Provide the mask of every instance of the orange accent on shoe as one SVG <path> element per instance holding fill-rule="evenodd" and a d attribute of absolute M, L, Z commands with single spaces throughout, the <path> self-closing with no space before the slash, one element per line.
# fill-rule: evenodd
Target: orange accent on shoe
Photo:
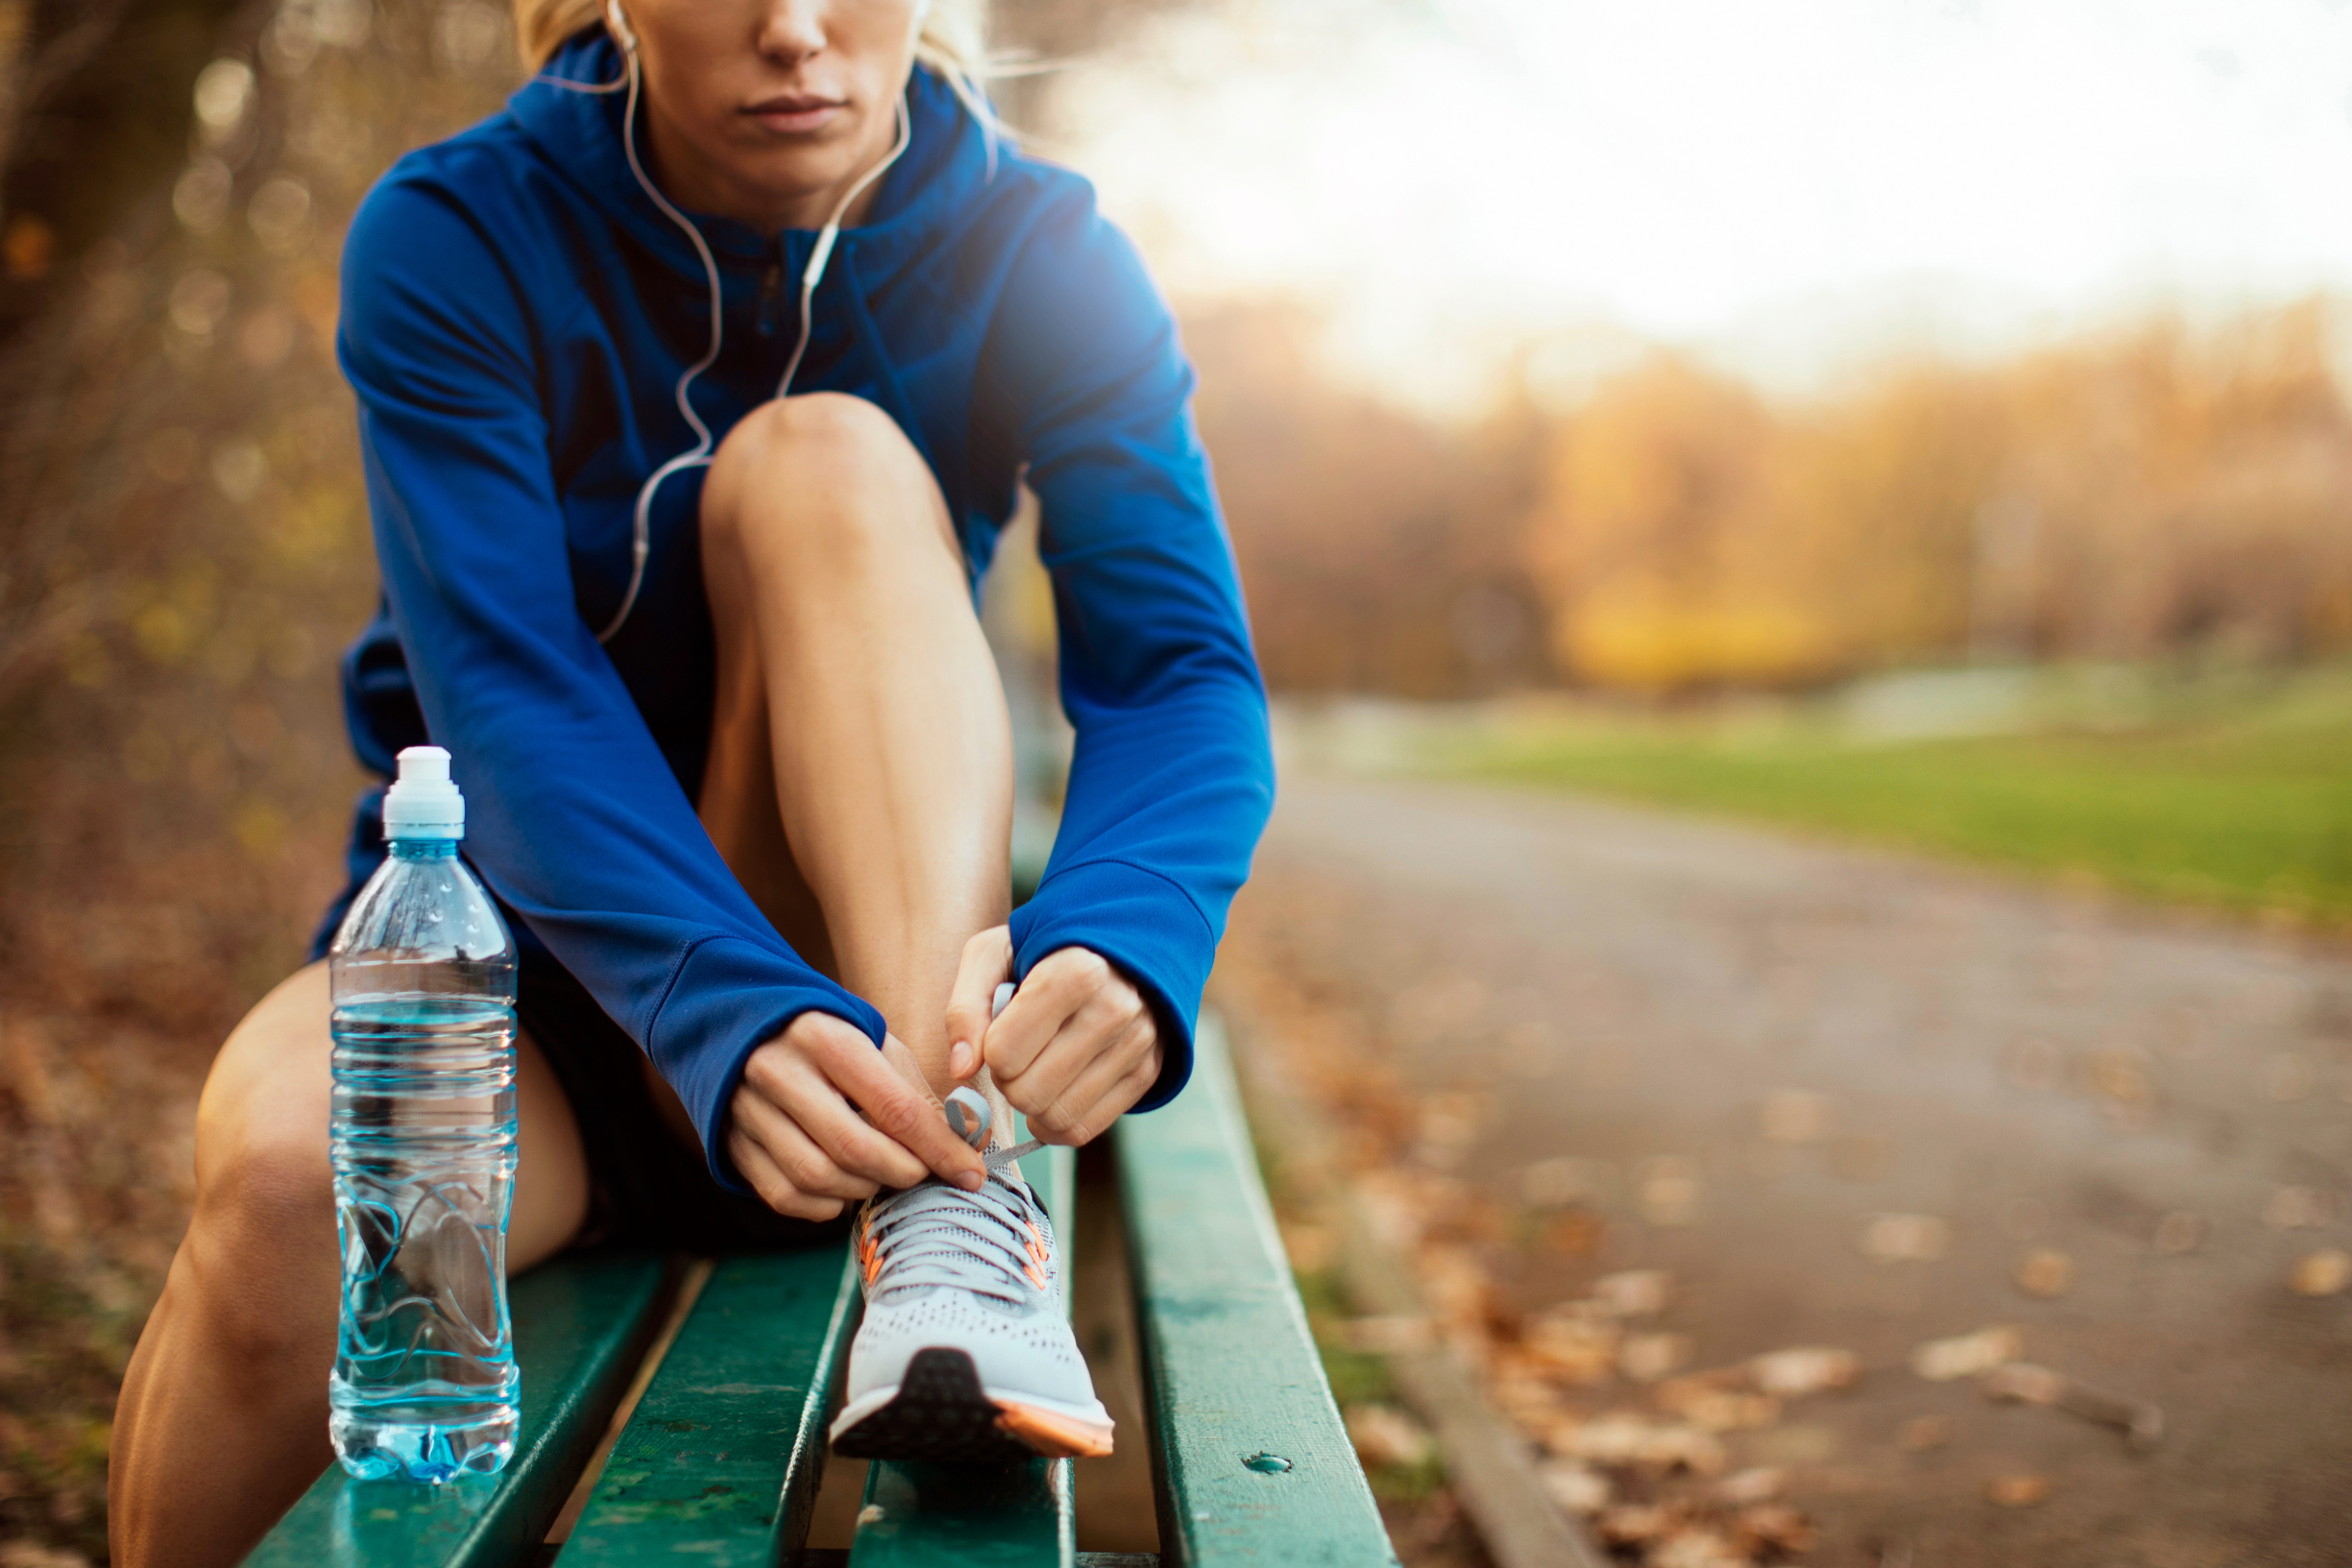
<path fill-rule="evenodd" d="M 997 1426 L 1040 1455 L 1049 1458 L 1101 1458 L 1110 1456 L 1113 1450 L 1112 1427 L 1107 1423 L 1099 1424 L 1020 1404 L 1006 1402 L 998 1404 Z"/>

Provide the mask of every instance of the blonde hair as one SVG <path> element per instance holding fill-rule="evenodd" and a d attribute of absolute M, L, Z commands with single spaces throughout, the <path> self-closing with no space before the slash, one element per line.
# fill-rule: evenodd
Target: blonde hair
<path fill-rule="evenodd" d="M 993 138 L 997 127 L 981 84 L 990 66 L 984 38 L 988 0 L 933 0 L 920 31 L 914 52 L 914 61 L 937 74 Z M 532 71 L 542 70 L 556 52 L 574 36 L 604 21 L 606 0 L 514 0 L 515 18 L 521 56 Z"/>

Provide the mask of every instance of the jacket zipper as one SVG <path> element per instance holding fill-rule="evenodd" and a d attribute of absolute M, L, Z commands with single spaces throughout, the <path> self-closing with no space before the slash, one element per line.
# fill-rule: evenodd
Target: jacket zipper
<path fill-rule="evenodd" d="M 784 261 L 780 257 L 770 263 L 764 277 L 759 297 L 756 323 L 756 333 L 763 338 L 773 337 L 777 328 L 777 306 L 781 296 L 784 272 Z"/>

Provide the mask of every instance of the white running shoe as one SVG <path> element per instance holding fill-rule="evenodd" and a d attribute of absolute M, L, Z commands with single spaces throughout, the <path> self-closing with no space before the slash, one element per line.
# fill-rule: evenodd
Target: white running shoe
<path fill-rule="evenodd" d="M 830 1428 L 835 1452 L 850 1458 L 939 1461 L 1000 1461 L 1030 1457 L 1102 1457 L 1112 1452 L 1112 1421 L 1096 1396 L 1062 1304 L 1057 1248 L 1050 1219 L 1020 1174 L 1012 1149 L 988 1153 L 989 1180 L 973 1194 L 933 1179 L 909 1190 L 879 1194 L 861 1208 L 853 1234 L 866 1306 L 850 1352 L 845 1407 Z M 984 1146 L 988 1128 L 983 1118 L 951 1118 L 977 1146 Z"/>

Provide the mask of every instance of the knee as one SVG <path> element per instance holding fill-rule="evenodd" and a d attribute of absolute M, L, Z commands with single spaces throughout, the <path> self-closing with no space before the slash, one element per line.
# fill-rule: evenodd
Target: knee
<path fill-rule="evenodd" d="M 921 454 L 890 417 L 865 398 L 820 392 L 769 402 L 744 418 L 720 446 L 708 481 L 702 519 L 704 533 L 750 566 L 819 553 L 834 569 L 856 566 L 862 558 L 900 559 L 911 541 L 954 543 L 943 500 Z"/>
<path fill-rule="evenodd" d="M 287 1358 L 305 1359 L 331 1332 L 338 1254 L 327 1125 L 293 1126 L 285 1119 L 261 1114 L 199 1127 L 197 1200 L 183 1252 L 195 1316 L 215 1353 L 244 1366 L 279 1365 Z"/>

